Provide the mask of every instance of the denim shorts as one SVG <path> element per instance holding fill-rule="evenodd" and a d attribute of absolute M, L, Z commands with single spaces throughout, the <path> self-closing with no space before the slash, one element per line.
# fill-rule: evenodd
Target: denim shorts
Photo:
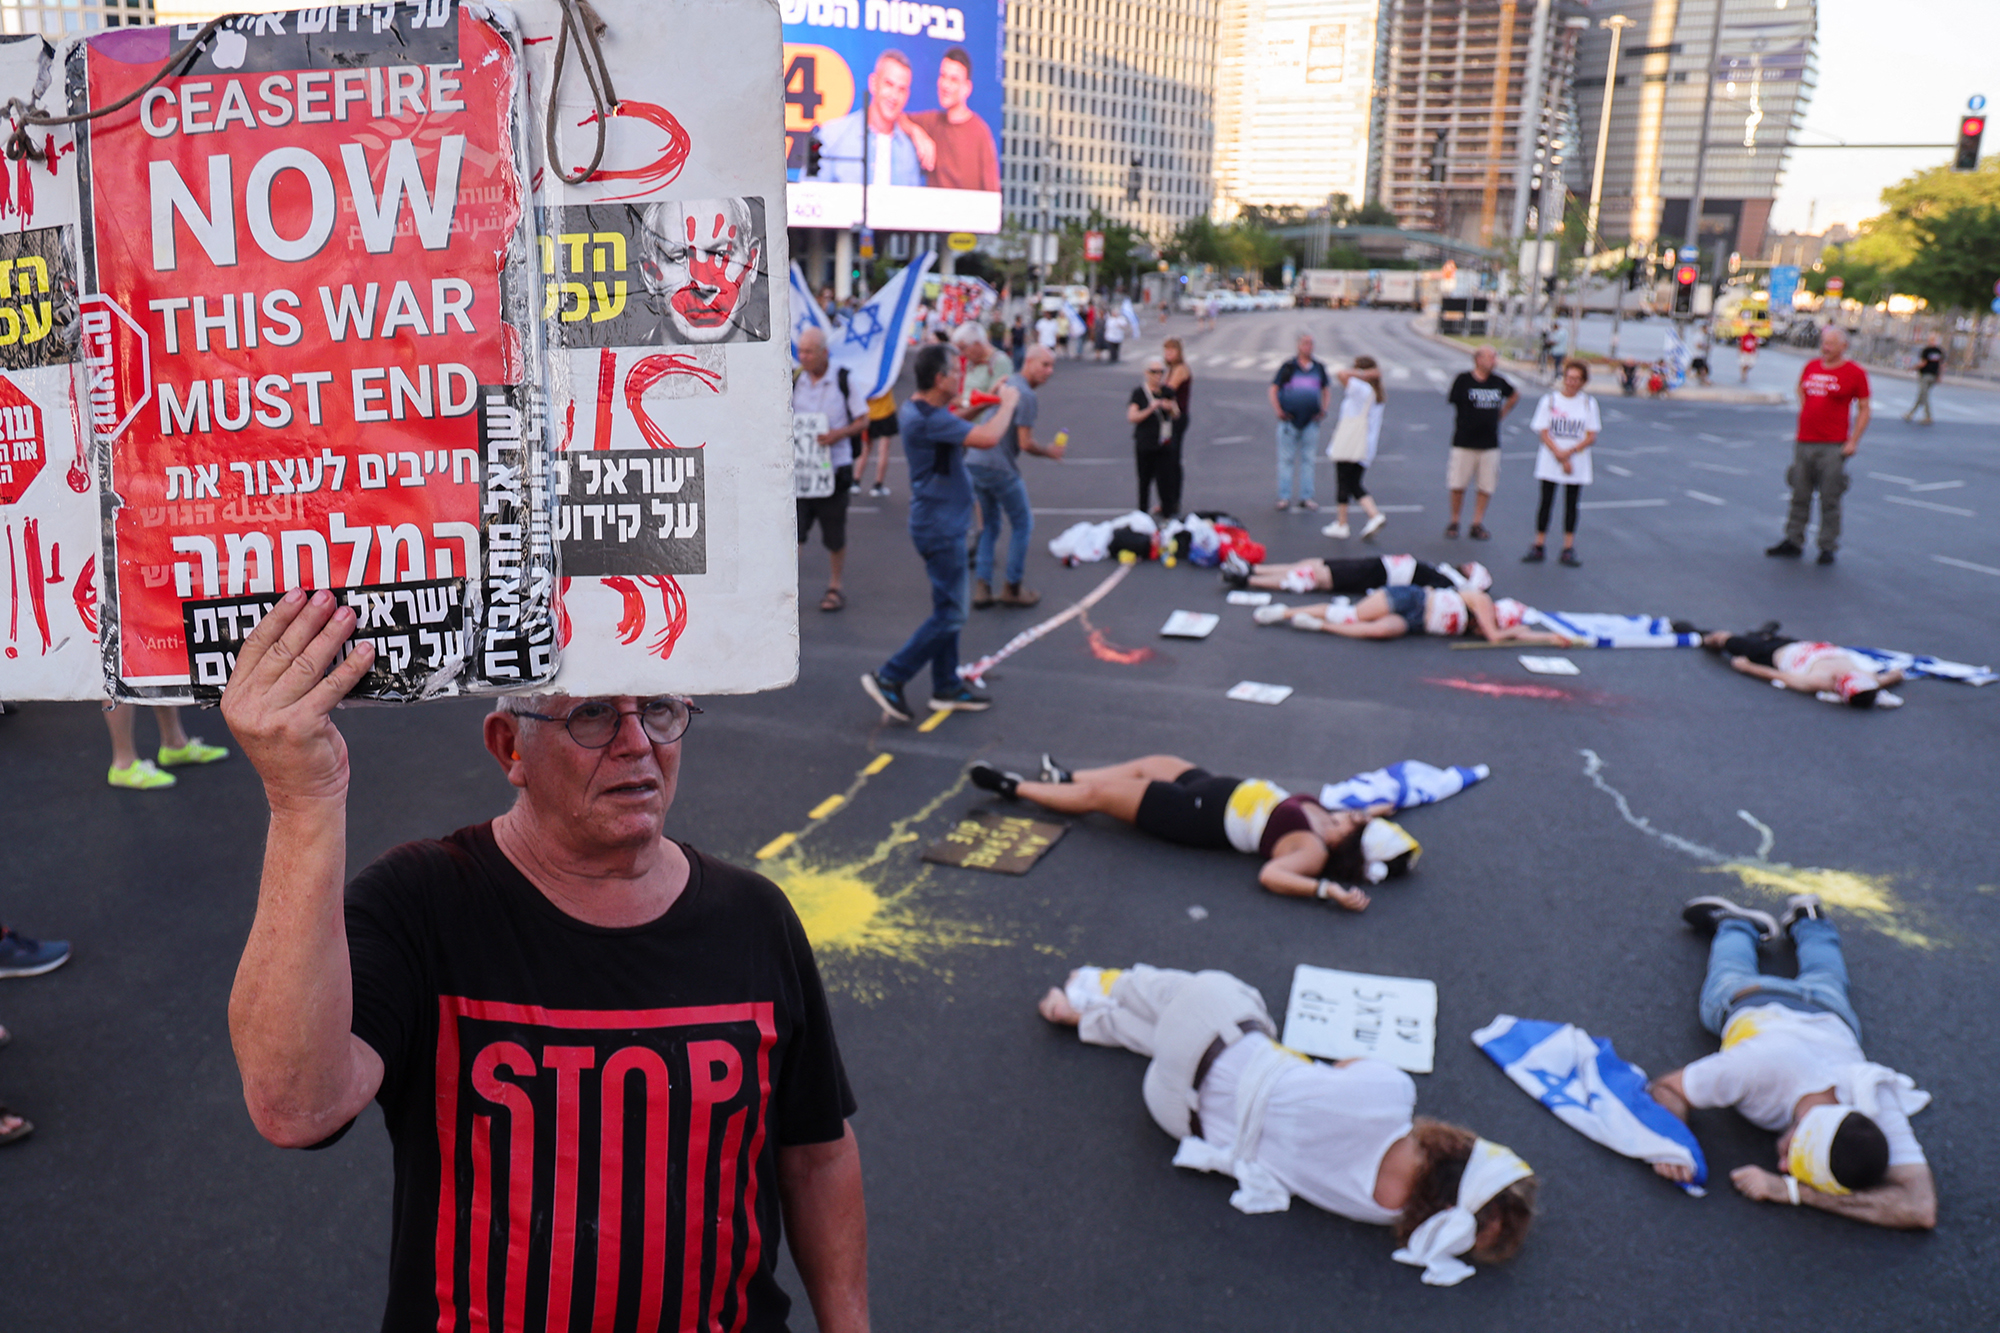
<path fill-rule="evenodd" d="M 1388 599 L 1391 611 L 1403 618 L 1409 634 L 1418 635 L 1426 633 L 1424 619 L 1428 590 L 1414 585 L 1389 586 L 1383 590 Z"/>

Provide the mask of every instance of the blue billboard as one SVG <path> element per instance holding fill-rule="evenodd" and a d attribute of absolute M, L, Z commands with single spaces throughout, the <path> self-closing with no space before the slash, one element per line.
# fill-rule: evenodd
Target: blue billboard
<path fill-rule="evenodd" d="M 999 151 L 1003 99 L 1002 0 L 961 7 L 899 0 L 781 0 L 789 215 L 792 226 L 844 228 L 859 225 L 893 230 L 998 232 L 1002 215 Z"/>

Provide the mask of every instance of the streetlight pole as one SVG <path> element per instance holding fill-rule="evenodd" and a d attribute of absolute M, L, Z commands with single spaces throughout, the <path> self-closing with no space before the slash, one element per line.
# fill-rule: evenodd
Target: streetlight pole
<path fill-rule="evenodd" d="M 1584 240 L 1584 255 L 1587 260 L 1593 252 L 1598 235 L 1599 210 L 1616 82 L 1617 65 L 1623 30 L 1635 22 L 1624 15 L 1612 15 L 1599 25 L 1611 31 L 1611 38 L 1606 70 L 1605 89 L 1602 103 Z M 1613 283 L 1614 318 L 1609 347 L 1609 355 L 1615 362 L 1625 286 L 1621 273 Z"/>
<path fill-rule="evenodd" d="M 1712 115 L 1724 0 L 1714 0 L 1711 40 L 1706 63 L 1703 107 L 1692 195 L 1689 204 L 1685 244 L 1697 250 L 1696 262 L 1705 273 L 1706 265 L 1701 265 L 1699 230 L 1701 213 L 1705 205 L 1705 172 Z M 1677 318 L 1675 322 L 1677 335 L 1685 330 L 1686 322 Z"/>

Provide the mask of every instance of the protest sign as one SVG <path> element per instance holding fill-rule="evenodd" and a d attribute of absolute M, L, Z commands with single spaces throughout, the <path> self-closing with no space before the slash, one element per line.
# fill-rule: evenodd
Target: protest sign
<path fill-rule="evenodd" d="M 1437 993 L 1434 981 L 1362 974 L 1301 964 L 1297 966 L 1286 1012 L 1283 1043 L 1306 1054 L 1325 1059 L 1375 1058 L 1410 1072 L 1432 1072 L 1435 1046 Z"/>
<path fill-rule="evenodd" d="M 837 484 L 830 446 L 820 443 L 820 437 L 830 429 L 830 421 L 825 413 L 812 412 L 793 414 L 794 492 L 796 499 L 824 498 L 833 495 Z"/>
<path fill-rule="evenodd" d="M 185 702 L 199 681 L 184 603 L 235 600 L 239 626 L 275 594 L 297 587 L 417 591 L 455 580 L 454 630 L 436 629 L 432 651 L 379 661 L 356 693 L 395 700 L 531 687 L 555 672 L 554 557 L 547 492 L 546 390 L 532 271 L 518 41 L 500 19 L 450 1 L 329 7 L 247 18 L 213 37 L 182 72 L 78 133 L 86 357 L 101 344 L 111 365 L 90 371 L 90 426 L 104 459 L 102 640 L 107 681 L 116 696 Z M 141 88 L 194 29 L 116 29 L 69 48 L 63 73 L 73 108 L 105 108 Z"/>
<path fill-rule="evenodd" d="M 744 51 L 778 51 L 782 40 L 775 8 L 707 0 L 675 5 L 671 24 L 643 0 L 605 0 L 595 5 L 615 108 L 601 115 L 574 48 L 559 87 L 552 67 L 561 14 L 554 0 L 524 0 L 513 7 L 522 25 L 532 103 L 544 307 L 556 384 L 563 653 L 554 688 L 574 693 L 740 692 L 788 685 L 797 673 L 797 585 L 790 375 L 784 290 L 770 279 L 789 268 L 783 221 L 782 101 L 778 61 L 745 59 Z M 552 87 L 557 161 L 546 161 L 543 146 Z M 602 160 L 588 180 L 567 184 L 589 161 L 602 130 Z"/>
<path fill-rule="evenodd" d="M 993 811 L 978 811 L 967 816 L 942 838 L 925 849 L 921 859 L 926 862 L 1015 875 L 1025 875 L 1067 830 L 1067 824 L 1006 815 Z"/>

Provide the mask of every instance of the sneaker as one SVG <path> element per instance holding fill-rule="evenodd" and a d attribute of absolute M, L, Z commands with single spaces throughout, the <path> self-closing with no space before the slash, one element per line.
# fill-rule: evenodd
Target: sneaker
<path fill-rule="evenodd" d="M 1220 576 L 1221 584 L 1228 590 L 1249 590 L 1249 575 L 1224 570 Z"/>
<path fill-rule="evenodd" d="M 1560 552 L 1559 561 L 1562 565 L 1570 567 L 1579 567 L 1581 563 L 1573 548 L 1565 548 Z"/>
<path fill-rule="evenodd" d="M 210 764 L 227 758 L 230 752 L 227 748 L 206 744 L 198 737 L 189 737 L 184 745 L 177 747 L 162 746 L 157 753 L 157 762 L 160 767 L 170 767 Z"/>
<path fill-rule="evenodd" d="M 1040 756 L 1040 779 L 1044 782 L 1058 784 L 1067 784 L 1073 781 L 1073 772 L 1063 766 L 1049 754 L 1045 752 Z"/>
<path fill-rule="evenodd" d="M 888 719 L 906 723 L 912 721 L 913 715 L 905 699 L 902 685 L 885 682 L 875 672 L 862 674 L 860 680 L 861 686 L 871 699 L 876 702 Z"/>
<path fill-rule="evenodd" d="M 37 941 L 20 935 L 9 928 L 0 927 L 0 977 L 23 977 L 40 975 L 58 968 L 69 959 L 71 950 L 70 942 L 57 940 Z"/>
<path fill-rule="evenodd" d="M 934 710 L 965 711 L 972 712 L 988 710 L 992 705 L 991 698 L 974 690 L 962 682 L 945 694 L 932 693 L 929 706 Z"/>
<path fill-rule="evenodd" d="M 1222 572 L 1225 578 L 1239 578 L 1247 582 L 1253 571 L 1251 565 L 1246 561 L 1232 548 L 1224 554 L 1220 566 Z"/>
<path fill-rule="evenodd" d="M 891 488 L 885 484 L 877 483 L 870 489 L 870 495 L 875 498 L 885 498 L 891 495 Z"/>
<path fill-rule="evenodd" d="M 1004 771 L 981 760 L 968 768 L 968 777 L 974 786 L 986 791 L 992 792 L 1010 800 L 1016 799 L 1018 785 L 1023 779 L 1020 775 Z"/>
<path fill-rule="evenodd" d="M 1531 548 L 1522 558 L 1522 563 L 1541 563 L 1547 558 L 1544 546 L 1537 544 Z"/>
<path fill-rule="evenodd" d="M 1447 524 L 1443 534 L 1446 539 L 1457 539 L 1460 535 L 1460 526 L 1458 522 L 1454 521 Z"/>
<path fill-rule="evenodd" d="M 1360 535 L 1363 540 L 1369 539 L 1386 524 L 1387 518 L 1385 514 L 1378 513 L 1369 519 L 1362 529 Z"/>
<path fill-rule="evenodd" d="M 1255 608 L 1252 613 L 1254 624 L 1265 626 L 1286 622 L 1293 613 L 1293 609 L 1283 604 L 1272 602 Z"/>
<path fill-rule="evenodd" d="M 1767 913 L 1743 907 L 1719 896 L 1705 896 L 1692 899 L 1685 904 L 1682 914 L 1683 919 L 1688 925 L 1705 934 L 1712 934 L 1723 920 L 1740 920 L 1750 924 L 1756 930 L 1760 942 L 1767 942 L 1776 938 L 1778 933 L 1778 922 Z"/>
<path fill-rule="evenodd" d="M 174 786 L 178 781 L 173 775 L 163 772 L 151 760 L 137 759 L 131 766 L 124 768 L 113 767 L 108 770 L 108 780 L 111 786 L 137 790 L 156 790 Z"/>
<path fill-rule="evenodd" d="M 1787 539 L 1765 549 L 1765 555 L 1772 557 L 1797 558 L 1803 555 L 1803 547 Z"/>
<path fill-rule="evenodd" d="M 1783 911 L 1777 919 L 1779 929 L 1786 934 L 1790 934 L 1796 922 L 1803 919 L 1823 920 L 1823 909 L 1820 897 L 1816 894 L 1807 893 L 1790 896 Z"/>
<path fill-rule="evenodd" d="M 1485 541 L 1491 538 L 1491 532 L 1481 523 L 1474 523 L 1471 527 L 1468 534 L 1473 540 Z"/>
<path fill-rule="evenodd" d="M 1347 523 L 1337 521 L 1324 526 L 1321 530 L 1324 536 L 1336 539 L 1347 539 L 1350 535 L 1350 529 Z"/>
<path fill-rule="evenodd" d="M 1298 507 L 1303 510 L 1311 512 L 1316 512 L 1320 510 L 1321 506 L 1313 499 L 1303 499 L 1298 502 Z"/>
<path fill-rule="evenodd" d="M 1833 565 L 1836 561 L 1836 555 L 1834 551 L 1829 549 L 1824 549 L 1819 552 L 1816 563 L 1821 566 Z"/>

